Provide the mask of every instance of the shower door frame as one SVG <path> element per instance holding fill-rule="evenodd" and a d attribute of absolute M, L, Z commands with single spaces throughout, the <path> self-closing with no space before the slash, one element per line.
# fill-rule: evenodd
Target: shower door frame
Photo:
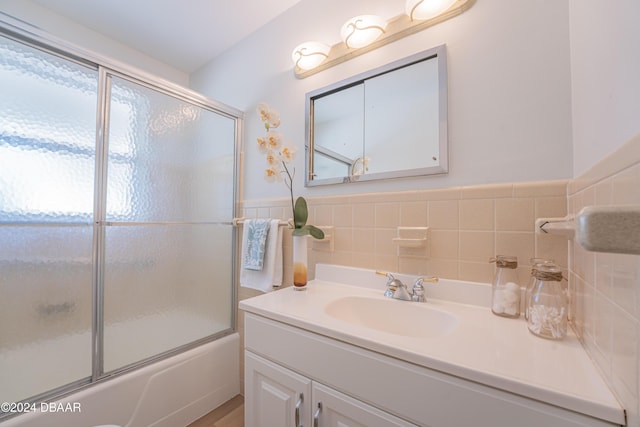
<path fill-rule="evenodd" d="M 232 241 L 231 294 L 230 327 L 221 331 L 125 366 L 108 372 L 103 372 L 104 358 L 104 248 L 105 227 L 104 208 L 106 202 L 106 160 L 108 156 L 108 133 L 109 76 L 116 76 L 228 118 L 234 120 L 234 145 L 232 217 L 237 217 L 238 205 L 241 195 L 241 167 L 244 115 L 242 111 L 144 71 L 127 65 L 65 41 L 0 12 L 0 35 L 43 51 L 94 69 L 98 71 L 96 133 L 96 159 L 94 183 L 94 207 L 92 269 L 92 331 L 91 344 L 92 370 L 90 376 L 28 398 L 24 402 L 32 403 L 60 398 L 90 386 L 186 351 L 236 332 L 237 328 L 237 298 L 235 261 L 237 253 L 238 237 L 234 230 L 231 235 Z M 231 220 L 209 223 L 219 225 L 227 225 L 235 230 Z M 17 414 L 0 414 L 0 422 Z"/>

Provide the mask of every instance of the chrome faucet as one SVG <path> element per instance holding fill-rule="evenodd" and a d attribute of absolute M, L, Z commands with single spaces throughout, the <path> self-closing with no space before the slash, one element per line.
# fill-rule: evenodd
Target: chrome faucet
<path fill-rule="evenodd" d="M 426 282 L 436 283 L 440 280 L 436 277 L 421 277 L 416 280 L 411 290 L 408 289 L 406 285 L 396 278 L 390 273 L 376 271 L 376 274 L 381 275 L 385 275 L 388 279 L 384 296 L 390 298 L 406 301 L 422 302 L 426 302 L 425 296 L 425 292 L 423 283 Z"/>
<path fill-rule="evenodd" d="M 412 296 L 408 290 L 406 285 L 398 280 L 399 284 L 392 298 L 405 301 L 410 301 L 412 300 Z"/>
<path fill-rule="evenodd" d="M 387 277 L 386 289 L 384 295 L 384 296 L 389 298 L 393 298 L 398 288 L 404 286 L 400 280 L 394 278 L 393 274 L 380 271 L 376 271 L 376 275 L 383 275 Z"/>

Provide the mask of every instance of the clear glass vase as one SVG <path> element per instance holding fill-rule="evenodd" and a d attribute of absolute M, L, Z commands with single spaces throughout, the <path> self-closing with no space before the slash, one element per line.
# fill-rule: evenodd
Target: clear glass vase
<path fill-rule="evenodd" d="M 307 242 L 308 236 L 305 235 L 301 236 L 296 236 L 292 236 L 293 254 L 293 286 L 295 290 L 305 290 L 307 286 L 307 273 L 308 269 L 307 260 Z"/>

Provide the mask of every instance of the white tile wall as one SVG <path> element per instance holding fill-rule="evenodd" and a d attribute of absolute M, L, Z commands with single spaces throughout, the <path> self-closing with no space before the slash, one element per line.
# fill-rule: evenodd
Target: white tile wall
<path fill-rule="evenodd" d="M 566 240 L 555 236 L 535 235 L 534 230 L 535 217 L 566 216 L 566 193 L 567 181 L 550 181 L 546 182 L 489 185 L 432 190 L 308 198 L 310 213 L 309 223 L 321 226 L 334 226 L 335 243 L 333 252 L 328 252 L 328 245 L 310 245 L 309 257 L 312 273 L 315 263 L 322 262 L 414 274 L 437 275 L 442 277 L 488 282 L 492 281 L 494 266 L 487 261 L 497 253 L 519 256 L 520 274 L 524 286 L 530 273 L 529 259 L 535 256 L 553 258 L 562 266 L 568 266 Z M 427 247 L 422 256 L 418 256 L 419 251 L 398 251 L 393 241 L 399 227 L 430 227 Z M 250 218 L 277 212 L 281 220 L 290 215 L 288 199 L 244 201 L 243 215 Z M 284 246 L 290 246 L 290 233 L 286 233 Z"/>
<path fill-rule="evenodd" d="M 570 245 L 570 288 L 574 296 L 572 309 L 575 319 L 574 323 L 585 347 L 600 369 L 627 412 L 628 426 L 640 426 L 640 256 L 586 252 L 577 242 Z M 569 183 L 568 205 L 570 213 L 575 214 L 584 206 L 630 205 L 640 205 L 640 137 L 636 137 L 583 175 Z"/>
<path fill-rule="evenodd" d="M 526 284 L 530 272 L 529 257 L 552 257 L 560 265 L 569 268 L 572 322 L 586 349 L 627 411 L 628 426 L 640 426 L 640 256 L 592 253 L 560 236 L 534 234 L 534 219 L 540 217 L 562 217 L 569 213 L 575 214 L 584 206 L 601 205 L 640 204 L 640 136 L 575 180 L 474 186 L 444 189 L 331 197 L 308 198 L 311 224 L 336 226 L 335 252 L 311 245 L 309 256 L 312 276 L 314 263 L 321 262 L 484 282 L 492 281 L 494 266 L 487 260 L 496 253 L 517 255 L 520 263 L 519 273 L 521 284 Z M 428 247 L 423 257 L 400 257 L 391 239 L 396 236 L 396 226 L 430 226 Z M 284 219 L 290 216 L 288 199 L 263 201 L 244 201 L 242 214 L 247 217 L 271 216 Z M 285 236 L 285 260 L 290 259 L 291 237 L 289 231 Z M 253 291 L 240 289 L 240 299 L 255 295 Z M 286 283 L 290 285 L 291 265 L 285 264 Z"/>

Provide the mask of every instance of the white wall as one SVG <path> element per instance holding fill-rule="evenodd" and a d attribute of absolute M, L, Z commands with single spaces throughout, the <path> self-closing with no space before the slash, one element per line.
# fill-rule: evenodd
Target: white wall
<path fill-rule="evenodd" d="M 191 76 L 191 87 L 208 96 L 246 111 L 244 199 L 284 197 L 288 194 L 284 185 L 267 184 L 262 178 L 264 161 L 255 148 L 254 142 L 263 130 L 253 109 L 263 100 L 281 111 L 282 119 L 281 132 L 299 148 L 295 193 L 303 195 L 339 194 L 457 186 L 489 183 L 563 179 L 572 176 L 571 116 L 568 13 L 568 0 L 479 0 L 463 15 L 302 80 L 295 79 L 289 54 L 297 44 L 311 39 L 331 44 L 339 42 L 339 29 L 345 20 L 357 14 L 378 13 L 389 18 L 403 12 L 404 0 L 303 0 L 254 34 Z M 305 123 L 305 93 L 375 67 L 444 43 L 448 48 L 450 163 L 449 176 L 406 179 L 374 183 L 357 183 L 340 186 L 303 189 Z"/>
<path fill-rule="evenodd" d="M 7 14 L 11 17 L 19 19 L 50 34 L 76 46 L 96 53 L 100 55 L 123 63 L 177 84 L 185 87 L 189 85 L 189 75 L 112 39 L 107 38 L 90 29 L 51 11 L 29 0 L 0 0 L 0 12 Z"/>
<path fill-rule="evenodd" d="M 603 157 L 613 152 L 633 136 L 640 132 L 640 3 L 636 0 L 570 0 L 570 25 L 572 80 L 574 177 L 578 176 L 596 163 Z"/>
<path fill-rule="evenodd" d="M 579 185 L 569 185 L 580 190 L 569 196 L 569 214 L 575 214 L 584 206 L 621 204 L 636 205 L 640 202 L 640 160 L 634 152 L 640 141 L 640 105 L 640 2 L 636 0 L 570 0 L 570 18 L 574 151 L 574 175 Z M 590 253 L 573 244 L 570 286 L 576 291 L 576 304 L 583 311 L 576 313 L 575 324 L 585 346 L 627 412 L 628 426 L 640 426 L 640 349 L 637 345 L 640 332 L 640 306 L 636 305 L 640 298 L 640 257 L 633 255 Z M 592 170 L 580 176 L 594 165 Z"/>

